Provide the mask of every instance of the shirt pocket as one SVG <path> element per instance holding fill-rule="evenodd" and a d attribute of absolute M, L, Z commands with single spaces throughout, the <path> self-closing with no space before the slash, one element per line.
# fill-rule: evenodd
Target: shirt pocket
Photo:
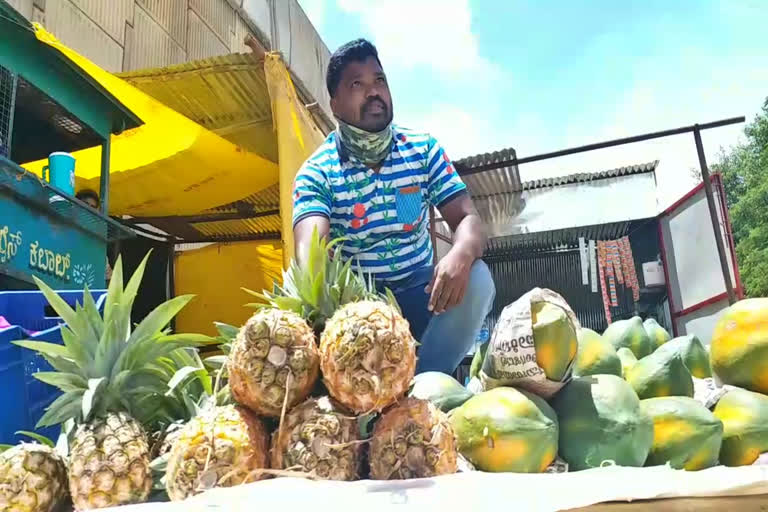
<path fill-rule="evenodd" d="M 395 203 L 398 222 L 411 225 L 417 222 L 421 215 L 423 206 L 423 199 L 422 188 L 418 185 L 408 186 L 395 189 Z"/>

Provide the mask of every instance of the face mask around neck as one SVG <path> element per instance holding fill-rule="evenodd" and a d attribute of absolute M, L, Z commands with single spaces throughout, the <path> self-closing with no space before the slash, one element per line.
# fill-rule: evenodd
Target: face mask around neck
<path fill-rule="evenodd" d="M 375 165 L 381 163 L 387 156 L 391 148 L 392 138 L 392 127 L 390 122 L 383 130 L 376 132 L 370 132 L 354 126 L 336 118 L 338 126 L 337 132 L 342 142 L 351 155 L 367 165 Z"/>

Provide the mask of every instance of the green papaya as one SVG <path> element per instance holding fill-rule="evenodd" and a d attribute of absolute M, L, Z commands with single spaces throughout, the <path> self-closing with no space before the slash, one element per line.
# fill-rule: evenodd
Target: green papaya
<path fill-rule="evenodd" d="M 614 375 L 594 375 L 572 379 L 554 398 L 552 404 L 560 423 L 559 454 L 569 465 L 569 469 L 580 470 L 602 466 L 605 461 L 613 461 L 616 465 L 641 467 L 644 463 L 653 444 L 653 421 L 641 408 L 638 396 L 627 382 Z"/>
<path fill-rule="evenodd" d="M 759 393 L 768 394 L 768 320 L 768 298 L 750 298 L 735 303 L 723 312 L 715 327 L 711 340 L 710 351 L 712 369 L 723 383 L 748 389 Z"/>
<path fill-rule="evenodd" d="M 628 373 L 629 369 L 637 363 L 637 359 L 632 351 L 629 348 L 623 347 L 616 351 L 621 363 L 622 371 L 622 376 L 626 377 Z"/>
<path fill-rule="evenodd" d="M 717 465 L 723 437 L 723 423 L 710 411 L 696 400 L 686 397 L 661 397 L 641 400 L 641 407 L 652 419 L 654 426 L 654 438 L 652 447 L 646 463 L 647 466 L 670 464 L 673 468 L 693 471 L 707 468 Z"/>
<path fill-rule="evenodd" d="M 608 326 L 602 337 L 614 346 L 617 350 L 622 347 L 629 348 L 639 360 L 652 352 L 651 344 L 651 340 L 644 327 L 640 317 L 636 316 L 630 319 L 617 321 Z"/>
<path fill-rule="evenodd" d="M 611 344 L 603 340 L 601 336 L 593 330 L 582 328 L 577 332 L 578 342 L 578 349 L 573 371 L 574 377 L 598 374 L 610 374 L 620 376 L 622 375 L 622 369 L 621 362 L 615 350 Z"/>
<path fill-rule="evenodd" d="M 629 369 L 625 378 L 641 399 L 668 396 L 682 396 L 693 397 L 694 387 L 691 373 L 685 365 L 679 353 L 671 352 L 656 352 L 640 360 Z"/>
<path fill-rule="evenodd" d="M 651 341 L 651 350 L 655 350 L 670 340 L 671 338 L 670 334 L 653 318 L 648 318 L 643 322 L 643 326 Z"/>
<path fill-rule="evenodd" d="M 446 412 L 451 410 L 461 405 L 474 394 L 463 386 L 454 378 L 444 373 L 433 371 L 418 374 L 413 379 L 407 396 L 430 401 L 437 407 Z"/>
<path fill-rule="evenodd" d="M 714 410 L 714 415 L 723 422 L 724 430 L 723 441 L 720 453 L 720 463 L 726 466 L 752 465 L 762 452 L 768 451 L 768 396 L 758 393 L 738 388 L 729 391 L 720 399 Z"/>
<path fill-rule="evenodd" d="M 537 363 L 544 372 L 547 378 L 554 381 L 561 381 L 565 377 L 576 354 L 578 346 L 576 328 L 564 309 L 554 304 L 547 302 L 533 302 L 531 306 L 532 326 Z"/>
<path fill-rule="evenodd" d="M 656 352 L 663 353 L 679 353 L 685 365 L 694 377 L 702 379 L 712 377 L 712 372 L 709 359 L 709 353 L 699 339 L 694 334 L 685 336 L 674 338 L 656 350 Z"/>
<path fill-rule="evenodd" d="M 543 472 L 556 457 L 558 445 L 558 419 L 550 405 L 538 396 L 509 387 L 499 387 L 475 395 L 450 413 L 450 420 L 456 437 L 458 451 L 479 470 L 491 472 L 507 472 L 530 473 Z"/>
<path fill-rule="evenodd" d="M 487 342 L 482 343 L 473 356 L 470 367 L 470 378 L 479 378 L 480 371 L 482 367 L 488 348 L 490 341 L 485 341 Z"/>

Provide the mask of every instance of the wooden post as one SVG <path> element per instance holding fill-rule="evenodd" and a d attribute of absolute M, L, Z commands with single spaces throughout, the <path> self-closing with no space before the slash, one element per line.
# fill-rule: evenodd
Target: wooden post
<path fill-rule="evenodd" d="M 111 143 L 110 136 L 106 136 L 108 137 L 102 142 L 101 161 L 100 188 L 100 199 L 101 211 L 104 215 L 108 215 L 108 207 L 110 175 L 110 157 Z"/>
<path fill-rule="evenodd" d="M 709 209 L 710 218 L 713 229 L 722 272 L 728 296 L 729 304 L 734 304 L 737 299 L 734 291 L 724 245 L 723 238 L 719 222 L 708 169 L 703 148 L 699 125 L 695 125 L 693 131 L 707 201 Z"/>
<path fill-rule="evenodd" d="M 436 224 L 434 207 L 430 206 L 429 210 L 430 226 L 430 231 L 431 241 L 433 249 L 433 264 L 436 264 L 438 260 L 437 247 L 437 243 Z"/>

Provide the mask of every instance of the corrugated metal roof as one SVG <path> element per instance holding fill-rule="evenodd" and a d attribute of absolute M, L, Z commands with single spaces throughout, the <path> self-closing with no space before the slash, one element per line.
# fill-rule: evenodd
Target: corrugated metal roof
<path fill-rule="evenodd" d="M 262 62 L 251 53 L 224 55 L 171 66 L 120 74 L 119 76 L 152 97 L 199 124 L 228 140 L 272 161 L 277 161 L 277 146 L 272 121 L 271 104 Z"/>
<path fill-rule="evenodd" d="M 465 175 L 466 172 L 480 166 L 516 159 L 516 152 L 512 147 L 504 150 L 472 156 L 455 161 L 455 165 L 458 171 L 473 197 L 482 197 L 519 191 L 521 184 L 518 168 L 516 165 L 469 175 Z"/>
<path fill-rule="evenodd" d="M 260 212 L 279 209 L 279 184 L 275 184 L 257 193 L 238 201 L 212 209 L 210 213 L 233 213 L 240 212 L 244 210 L 256 212 Z"/>
<path fill-rule="evenodd" d="M 274 235 L 274 237 L 279 238 L 281 229 L 281 221 L 279 215 L 270 215 L 262 217 L 246 219 L 241 219 L 211 222 L 193 223 L 192 227 L 206 237 L 210 237 L 219 240 L 227 238 L 236 238 L 253 235 Z"/>
<path fill-rule="evenodd" d="M 524 250 L 549 250 L 571 246 L 578 243 L 579 236 L 594 240 L 613 240 L 628 234 L 633 226 L 640 224 L 645 221 L 628 221 L 587 226 L 539 232 L 519 234 L 489 239 L 485 256 L 492 257 L 496 254 Z"/>
<path fill-rule="evenodd" d="M 124 73 L 120 77 L 169 107 L 228 140 L 272 161 L 277 161 L 277 146 L 272 124 L 271 104 L 262 62 L 251 53 L 224 55 L 161 68 Z M 280 219 L 276 214 L 262 217 L 189 223 L 187 228 L 176 230 L 175 234 L 187 238 L 193 233 L 199 233 L 201 238 L 232 239 L 251 237 L 280 237 Z M 208 210 L 207 214 L 248 214 L 279 210 L 279 186 L 276 184 L 246 198 Z"/>
<path fill-rule="evenodd" d="M 166 67 L 119 74 L 122 78 L 159 101 L 199 124 L 213 131 L 231 126 L 271 120 L 271 106 L 263 66 L 252 54 L 230 54 Z"/>
<path fill-rule="evenodd" d="M 522 189 L 527 190 L 566 185 L 576 183 L 583 183 L 602 179 L 654 172 L 659 162 L 660 161 L 656 160 L 651 162 L 621 167 L 613 169 L 596 172 L 587 172 L 577 173 L 556 177 L 527 181 L 522 184 Z"/>

